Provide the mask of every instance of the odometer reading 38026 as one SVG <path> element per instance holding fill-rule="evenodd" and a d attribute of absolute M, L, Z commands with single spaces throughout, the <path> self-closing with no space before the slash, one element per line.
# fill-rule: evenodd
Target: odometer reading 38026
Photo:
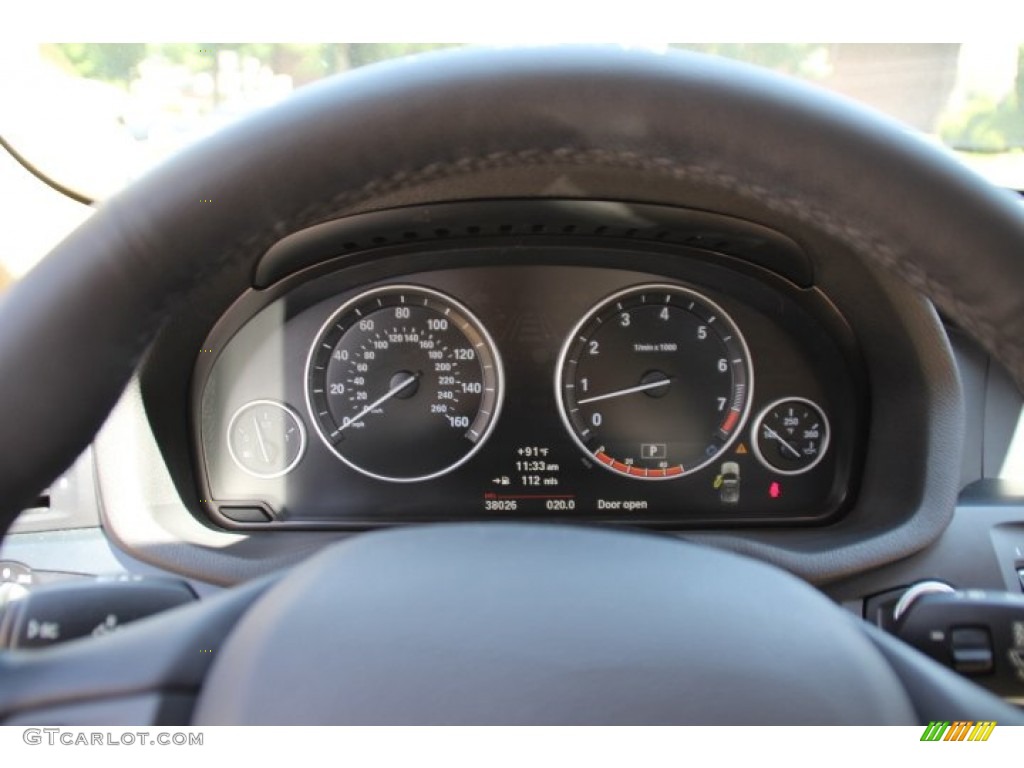
<path fill-rule="evenodd" d="M 413 482 L 443 475 L 468 460 L 485 442 L 497 419 L 502 400 L 503 376 L 500 358 L 487 331 L 468 309 L 434 290 L 411 286 L 391 286 L 364 293 L 339 308 L 321 328 L 308 357 L 306 378 L 307 400 L 313 422 L 324 443 L 347 465 L 368 476 L 394 482 Z"/>
<path fill-rule="evenodd" d="M 644 480 L 664 480 L 683 476 L 709 465 L 729 447 L 742 428 L 750 407 L 753 383 L 749 352 L 739 329 L 723 309 L 699 293 L 678 286 L 656 284 L 638 286 L 611 296 L 588 313 L 578 324 L 563 346 L 556 377 L 557 397 L 562 416 L 574 440 L 603 467 L 618 474 Z"/>

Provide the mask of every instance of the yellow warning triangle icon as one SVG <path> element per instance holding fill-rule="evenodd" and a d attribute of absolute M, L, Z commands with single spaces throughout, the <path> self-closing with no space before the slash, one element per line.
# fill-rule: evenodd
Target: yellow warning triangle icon
<path fill-rule="evenodd" d="M 746 454 L 748 453 L 748 450 L 744 443 L 740 442 L 737 447 L 735 453 L 739 455 Z"/>

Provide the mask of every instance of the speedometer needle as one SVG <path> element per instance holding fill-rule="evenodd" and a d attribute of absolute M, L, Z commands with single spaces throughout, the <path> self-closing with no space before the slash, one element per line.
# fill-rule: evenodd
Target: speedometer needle
<path fill-rule="evenodd" d="M 777 440 L 797 458 L 802 458 L 801 453 L 786 441 L 776 432 L 771 428 L 766 425 L 764 427 L 766 435 Z"/>
<path fill-rule="evenodd" d="M 359 414 L 352 418 L 344 421 L 343 425 L 336 432 L 340 432 L 358 422 L 366 415 L 382 404 L 395 396 L 418 379 L 420 374 L 419 373 L 410 375 L 375 401 L 363 409 Z"/>
<path fill-rule="evenodd" d="M 577 401 L 578 406 L 598 401 L 653 389 L 670 384 L 671 379 L 666 378 L 659 381 L 639 385 L 583 399 Z"/>

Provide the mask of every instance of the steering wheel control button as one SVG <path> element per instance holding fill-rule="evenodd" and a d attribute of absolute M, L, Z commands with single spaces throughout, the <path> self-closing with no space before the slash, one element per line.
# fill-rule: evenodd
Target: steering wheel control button
<path fill-rule="evenodd" d="M 230 456 L 238 467 L 254 477 L 266 479 L 280 477 L 290 472 L 301 461 L 306 445 L 306 432 L 300 417 L 286 405 L 272 400 L 255 400 L 240 407 L 230 420 L 227 430 L 227 441 Z"/>
<path fill-rule="evenodd" d="M 956 671 L 966 675 L 978 675 L 991 673 L 994 668 L 992 639 L 987 628 L 953 628 L 950 633 L 950 644 L 953 660 L 953 667 Z"/>
<path fill-rule="evenodd" d="M 1002 697 L 1017 699 L 1024 697 L 1024 597 L 1007 591 L 970 590 L 920 593 L 901 615 L 893 630 L 895 635 L 936 660 L 967 676 Z"/>
<path fill-rule="evenodd" d="M 168 579 L 143 579 L 134 581 L 98 581 L 47 586 L 27 592 L 18 599 L 8 604 L 4 612 L 0 634 L 10 648 L 38 648 L 73 639 L 91 636 L 98 637 L 115 631 L 122 625 L 194 600 L 195 595 L 185 582 Z"/>
<path fill-rule="evenodd" d="M 310 415 L 325 446 L 347 466 L 373 479 L 392 482 L 422 481 L 442 476 L 465 463 L 483 446 L 497 421 L 503 399 L 503 369 L 497 349 L 485 327 L 467 308 L 441 293 L 420 286 L 389 286 L 368 291 L 343 304 L 322 326 L 309 352 L 306 369 L 306 397 Z"/>
<path fill-rule="evenodd" d="M 830 436 L 830 426 L 824 411 L 816 404 L 808 399 L 797 397 L 788 397 L 774 402 L 761 411 L 754 423 L 752 434 L 752 443 L 755 455 L 769 469 L 782 475 L 798 475 L 813 469 L 824 457 L 828 448 Z"/>
<path fill-rule="evenodd" d="M 622 476 L 642 480 L 671 480 L 689 475 L 719 460 L 739 435 L 749 411 L 753 384 L 751 359 L 744 337 L 727 312 L 708 298 L 688 288 L 669 284 L 652 284 L 633 287 L 610 296 L 588 312 L 573 329 L 562 347 L 556 374 L 556 397 L 562 419 L 575 443 L 602 468 Z M 738 485 L 730 482 L 723 495 L 727 500 L 738 494 Z"/>

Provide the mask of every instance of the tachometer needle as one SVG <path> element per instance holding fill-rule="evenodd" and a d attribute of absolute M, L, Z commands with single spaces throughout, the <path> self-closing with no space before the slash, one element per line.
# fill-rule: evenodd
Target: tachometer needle
<path fill-rule="evenodd" d="M 802 458 L 801 453 L 780 436 L 780 435 L 771 428 L 766 425 L 764 425 L 766 435 L 777 440 L 797 458 Z"/>
<path fill-rule="evenodd" d="M 666 378 L 659 381 L 647 383 L 583 399 L 577 401 L 578 406 L 594 402 L 639 392 L 645 391 L 668 385 L 672 379 Z"/>
<path fill-rule="evenodd" d="M 344 422 L 337 432 L 340 432 L 358 422 L 366 415 L 396 395 L 418 379 L 420 374 L 418 373 L 409 375 L 409 376 L 372 403 L 364 408 L 360 413 L 351 419 Z"/>

